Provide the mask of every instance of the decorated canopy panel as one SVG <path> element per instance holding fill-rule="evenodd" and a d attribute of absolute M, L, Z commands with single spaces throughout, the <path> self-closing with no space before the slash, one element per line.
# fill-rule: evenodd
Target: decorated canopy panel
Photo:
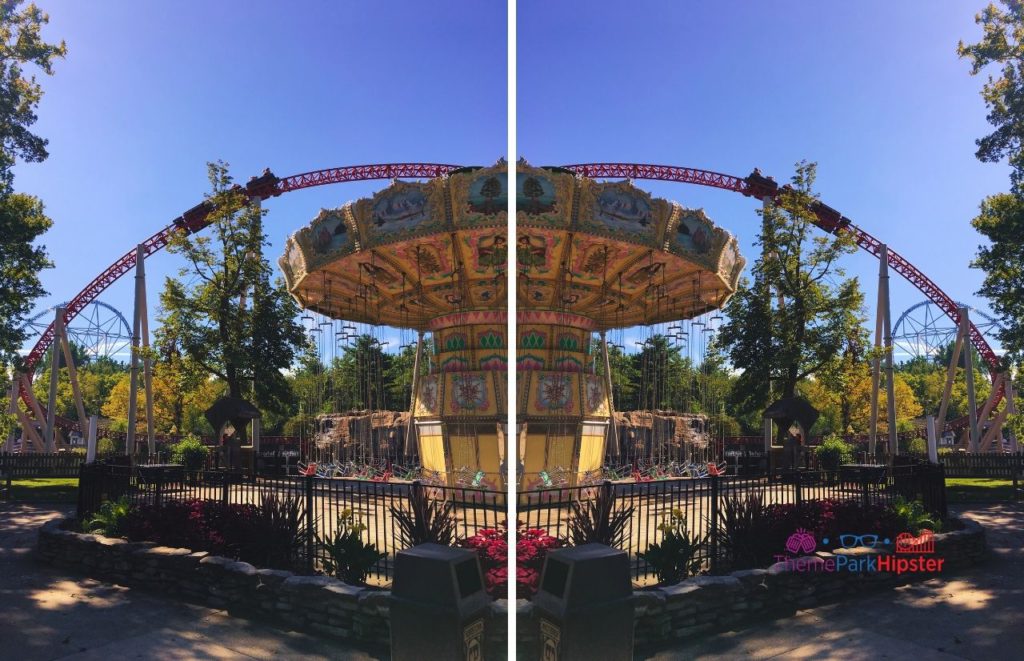
<path fill-rule="evenodd" d="M 290 292 L 302 306 L 332 317 L 361 322 L 427 330 L 433 318 L 465 311 L 504 310 L 506 306 L 507 212 L 507 164 L 500 162 L 491 168 L 469 168 L 426 182 L 396 181 L 370 198 L 358 200 L 336 209 L 324 210 L 310 224 L 290 237 L 280 264 Z"/>
<path fill-rule="evenodd" d="M 744 263 L 735 238 L 709 220 L 702 210 L 689 210 L 674 202 L 654 198 L 627 182 L 601 183 L 560 170 L 535 168 L 521 162 L 517 167 L 517 221 L 518 297 L 520 310 L 557 310 L 591 318 L 597 330 L 686 319 L 721 307 L 734 292 Z"/>

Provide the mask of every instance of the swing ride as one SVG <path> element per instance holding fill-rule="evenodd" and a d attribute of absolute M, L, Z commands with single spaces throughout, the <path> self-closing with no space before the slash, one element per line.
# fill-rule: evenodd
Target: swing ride
<path fill-rule="evenodd" d="M 424 477 L 451 486 L 501 488 L 505 451 L 507 345 L 506 341 L 507 163 L 501 161 L 489 168 L 462 168 L 424 182 L 396 181 L 373 196 L 322 212 L 307 226 L 290 237 L 280 264 L 290 293 L 302 307 L 332 320 L 414 330 L 418 335 L 413 373 L 411 417 L 407 415 L 401 439 L 405 456 L 418 455 Z M 330 419 L 332 436 L 350 438 L 351 419 Z M 375 442 L 363 433 L 354 443 Z M 381 415 L 370 401 L 368 416 Z"/>
<path fill-rule="evenodd" d="M 405 421 L 420 428 L 421 462 L 431 461 L 451 481 L 470 468 L 474 455 L 486 478 L 497 480 L 503 453 L 505 378 L 497 378 L 506 363 L 503 276 L 506 234 L 507 169 L 503 162 L 487 170 L 429 163 L 358 165 L 324 169 L 278 178 L 268 171 L 243 186 L 254 204 L 301 189 L 353 181 L 396 180 L 387 192 L 322 215 L 323 222 L 296 235 L 282 266 L 300 302 L 331 317 L 397 326 L 419 334 L 420 364 L 415 373 L 413 414 Z M 688 167 L 623 163 L 592 163 L 536 170 L 524 163 L 517 177 L 519 263 L 519 371 L 526 376 L 517 394 L 523 457 L 544 468 L 562 467 L 571 436 L 571 473 L 580 472 L 579 451 L 600 455 L 594 441 L 584 439 L 616 415 L 610 386 L 594 378 L 603 372 L 594 359 L 607 348 L 607 335 L 599 353 L 590 347 L 593 332 L 620 333 L 628 325 L 657 330 L 668 319 L 690 319 L 662 335 L 689 335 L 689 352 L 710 333 L 697 314 L 718 310 L 736 284 L 706 260 L 700 268 L 674 266 L 687 255 L 741 260 L 710 240 L 722 230 L 700 231 L 704 216 L 638 192 L 629 182 L 599 183 L 612 179 L 669 181 L 718 188 L 771 204 L 784 188 L 758 172 L 741 177 Z M 63 339 L 63 330 L 105 290 L 167 244 L 173 235 L 199 233 L 209 225 L 210 203 L 200 202 L 112 263 L 65 305 L 37 339 L 10 385 L 8 410 L 19 416 L 23 452 L 65 445 L 60 433 L 86 435 L 88 421 L 80 410 L 76 420 L 52 415 L 57 383 L 51 382 L 49 402 L 37 402 L 30 385 L 49 348 Z M 972 449 L 985 446 L 983 434 L 999 433 L 1001 416 L 1014 412 L 1012 385 L 983 333 L 942 289 L 909 261 L 829 206 L 814 202 L 815 224 L 826 233 L 851 235 L 857 246 L 915 286 L 959 329 L 960 343 L 976 349 L 994 384 L 988 402 L 970 405 L 971 415 L 949 422 L 936 422 L 937 431 L 969 429 Z M 564 331 L 567 343 L 535 347 L 538 338 L 526 329 L 532 323 L 539 334 Z M 318 271 L 331 255 L 351 258 L 354 268 Z M 607 435 L 614 451 L 623 440 L 613 425 Z M 94 424 L 88 432 L 91 442 L 110 431 Z M 402 434 L 403 451 L 413 454 L 416 449 Z M 597 238 L 599 243 L 581 251 L 581 242 Z M 633 258 L 615 263 L 621 249 Z"/>
<path fill-rule="evenodd" d="M 517 166 L 517 371 L 518 451 L 523 489 L 542 488 L 556 475 L 565 486 L 577 485 L 601 473 L 607 456 L 622 457 L 625 443 L 637 444 L 636 429 L 648 450 L 667 442 L 678 442 L 680 458 L 686 455 L 687 444 L 705 443 L 703 421 L 692 416 L 662 415 L 647 410 L 625 418 L 615 413 L 608 349 L 607 331 L 692 319 L 721 308 L 735 291 L 744 263 L 733 235 L 713 224 L 704 212 L 651 196 L 628 181 L 602 183 L 561 168 L 535 168 L 521 161 Z M 621 427 L 630 429 L 631 438 L 620 438 Z M 631 417 L 645 417 L 644 422 L 629 424 Z"/>

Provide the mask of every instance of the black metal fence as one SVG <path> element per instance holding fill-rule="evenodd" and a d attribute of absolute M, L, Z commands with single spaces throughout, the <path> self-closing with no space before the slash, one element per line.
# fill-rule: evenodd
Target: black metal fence
<path fill-rule="evenodd" d="M 898 496 L 911 500 L 921 500 L 928 510 L 944 518 L 947 514 L 942 466 L 921 464 L 910 466 L 900 466 L 874 476 L 869 473 L 811 471 L 794 472 L 774 481 L 759 477 L 712 477 L 692 479 L 674 479 L 646 482 L 607 482 L 603 485 L 523 492 L 518 492 L 518 519 L 529 527 L 543 529 L 553 536 L 565 539 L 574 503 L 594 498 L 602 488 L 609 489 L 616 495 L 616 509 L 634 508 L 626 527 L 623 548 L 630 553 L 634 581 L 646 581 L 654 576 L 640 555 L 653 543 L 661 543 L 665 535 L 662 526 L 674 512 L 685 518 L 690 534 L 708 540 L 698 549 L 697 559 L 714 574 L 719 569 L 718 530 L 719 513 L 728 499 L 758 496 L 764 504 L 792 504 L 829 499 L 846 501 L 853 500 L 865 505 L 890 503 Z"/>
<path fill-rule="evenodd" d="M 1024 454 L 971 454 L 954 452 L 940 457 L 940 462 L 944 465 L 946 476 L 956 478 L 980 478 L 1015 479 L 1024 469 Z"/>
<path fill-rule="evenodd" d="M 0 500 L 11 497 L 13 481 L 19 479 L 42 478 L 68 478 L 77 477 L 79 469 L 85 459 L 83 455 L 71 453 L 30 454 L 6 454 L 0 454 Z"/>
<path fill-rule="evenodd" d="M 414 488 L 424 489 L 428 498 L 452 502 L 459 540 L 470 537 L 481 529 L 496 527 L 506 519 L 506 499 L 503 493 L 474 489 L 425 486 L 407 482 L 378 482 L 350 479 L 329 479 L 296 476 L 273 478 L 256 477 L 224 471 L 207 471 L 189 474 L 180 469 L 160 470 L 155 467 L 96 464 L 82 466 L 79 485 L 78 518 L 83 520 L 99 509 L 104 501 L 126 498 L 133 504 L 158 504 L 172 499 L 181 501 L 198 500 L 237 504 L 260 505 L 267 496 L 299 501 L 305 526 L 305 545 L 298 562 L 306 572 L 313 573 L 322 567 L 327 554 L 317 539 L 331 537 L 344 514 L 349 513 L 364 527 L 361 533 L 364 542 L 373 543 L 385 556 L 370 573 L 370 582 L 385 585 L 391 580 L 395 553 L 404 548 L 399 528 L 390 508 L 409 510 L 411 493 Z"/>
<path fill-rule="evenodd" d="M 83 454 L 67 453 L 37 454 L 0 454 L 0 475 L 8 476 L 14 479 L 18 479 L 42 477 L 77 477 L 79 468 L 84 462 L 85 458 Z"/>

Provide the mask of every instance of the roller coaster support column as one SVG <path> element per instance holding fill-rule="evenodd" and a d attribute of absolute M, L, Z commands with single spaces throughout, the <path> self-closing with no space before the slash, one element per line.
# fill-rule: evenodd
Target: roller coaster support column
<path fill-rule="evenodd" d="M 946 380 L 937 418 L 938 423 L 942 429 L 945 427 L 946 415 L 960 354 L 963 349 L 967 337 L 964 331 L 963 317 L 961 316 L 956 339 L 950 361 L 947 371 Z"/>
<path fill-rule="evenodd" d="M 414 429 L 414 421 L 415 403 L 418 391 L 419 381 L 419 375 L 423 344 L 424 332 L 419 330 L 414 361 L 410 400 L 409 418 L 407 423 L 404 440 L 404 452 L 407 457 L 411 455 L 411 451 L 414 445 L 413 439 Z"/>
<path fill-rule="evenodd" d="M 968 401 L 970 442 L 969 451 L 975 454 L 979 449 L 979 432 L 973 366 L 973 352 L 971 346 L 966 346 L 964 359 Z M 965 337 L 969 337 L 970 327 L 969 309 L 965 306 L 960 308 L 960 315 L 961 331 Z"/>
<path fill-rule="evenodd" d="M 615 416 L 615 408 L 613 382 L 608 351 L 606 335 L 606 331 L 601 331 L 600 336 L 606 381 L 606 385 L 609 404 L 609 413 L 610 429 L 612 445 L 612 451 L 617 457 L 620 451 L 620 446 Z"/>
<path fill-rule="evenodd" d="M 926 416 L 927 447 L 928 457 L 931 464 L 938 464 L 937 445 L 937 441 L 936 420 L 934 416 Z"/>
<path fill-rule="evenodd" d="M 77 375 L 77 371 L 68 336 L 67 329 L 62 320 L 59 330 L 59 334 L 55 335 L 54 348 L 56 352 L 58 345 L 62 349 L 69 378 L 71 384 L 74 403 L 80 427 L 85 425 L 86 418 L 84 410 L 84 405 Z"/>
<path fill-rule="evenodd" d="M 874 348 L 877 350 L 884 348 L 887 402 L 888 452 L 890 459 L 898 451 L 896 431 L 893 364 L 888 265 L 888 248 L 882 243 L 879 247 L 879 277 Z M 869 437 L 869 453 L 872 457 L 876 456 L 879 390 L 880 386 L 881 357 L 876 355 L 872 363 L 871 403 Z"/>
<path fill-rule="evenodd" d="M 66 310 L 64 307 L 57 307 L 55 315 L 54 332 L 55 341 L 51 347 L 52 355 L 48 402 L 46 414 L 46 423 L 44 440 L 45 444 L 45 452 L 50 453 L 56 452 L 56 438 L 55 413 L 61 349 L 59 341 L 63 334 L 64 315 Z"/>
<path fill-rule="evenodd" d="M 86 456 L 86 463 L 90 463 L 94 462 L 96 458 L 97 446 L 98 417 L 94 415 L 89 417 Z"/>
<path fill-rule="evenodd" d="M 883 243 L 880 247 L 880 296 L 882 307 L 879 313 L 884 315 L 883 321 L 887 402 L 888 449 L 890 467 L 892 464 L 893 458 L 898 452 L 898 440 L 896 424 L 896 408 L 894 388 L 894 367 L 893 346 L 891 326 L 891 309 L 889 289 L 888 247 Z"/>
<path fill-rule="evenodd" d="M 18 411 L 18 403 L 19 391 L 17 374 L 14 374 L 11 382 L 9 402 L 8 413 L 12 415 L 16 415 Z M 0 449 L 0 453 L 4 454 L 8 454 L 12 453 L 15 434 L 15 426 L 12 425 L 5 443 Z M 22 441 L 22 448 L 29 441 L 26 437 Z"/>
<path fill-rule="evenodd" d="M 1008 372 L 1005 377 L 1005 387 L 1006 409 L 1010 415 L 1015 415 L 1017 412 L 1015 404 L 1015 392 L 1011 375 Z M 1011 450 L 1015 454 L 1019 452 L 1018 441 L 1015 433 L 1012 428 L 1008 428 L 1007 433 L 1011 446 Z"/>
<path fill-rule="evenodd" d="M 137 407 L 139 360 L 141 351 L 147 352 L 143 362 L 148 449 L 151 456 L 155 453 L 155 444 L 152 391 L 152 362 L 148 355 L 149 344 L 148 321 L 146 302 L 145 271 L 144 267 L 145 251 L 143 244 L 139 244 L 136 249 L 135 301 L 134 309 L 131 369 L 126 454 L 134 456 L 136 440 Z"/>
<path fill-rule="evenodd" d="M 11 411 L 18 419 L 22 427 L 22 440 L 21 453 L 27 452 L 26 443 L 31 441 L 34 452 L 44 452 L 45 443 L 41 434 L 44 430 L 42 424 L 45 418 L 31 390 L 31 384 L 26 375 L 16 373 L 13 378 L 17 383 L 17 387 L 20 392 L 25 394 L 25 398 L 29 405 L 29 409 L 35 417 L 35 420 L 31 419 L 28 414 L 16 405 L 12 407 Z"/>

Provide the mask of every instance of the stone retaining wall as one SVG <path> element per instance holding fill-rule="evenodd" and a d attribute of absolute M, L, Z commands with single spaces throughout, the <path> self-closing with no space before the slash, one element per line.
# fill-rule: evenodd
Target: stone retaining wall
<path fill-rule="evenodd" d="M 935 552 L 924 556 L 943 560 L 942 571 L 937 573 L 901 573 L 878 571 L 823 571 L 828 565 L 837 565 L 837 554 L 856 559 L 861 567 L 884 556 L 909 558 L 914 556 L 890 556 L 888 552 L 869 549 L 844 549 L 777 563 L 766 569 L 750 569 L 719 576 L 697 576 L 667 587 L 635 591 L 635 645 L 639 647 L 718 631 L 742 629 L 758 621 L 790 616 L 798 610 L 843 600 L 866 592 L 891 588 L 909 582 L 943 576 L 957 569 L 972 566 L 982 561 L 986 553 L 985 530 L 975 522 L 963 520 L 964 529 L 935 535 Z M 537 646 L 539 636 L 531 602 L 520 600 L 517 604 L 518 649 Z M 842 562 L 847 568 L 853 564 L 847 559 Z"/>
<path fill-rule="evenodd" d="M 147 542 L 135 542 L 64 530 L 65 520 L 54 520 L 41 527 L 36 548 L 36 557 L 46 563 L 119 584 L 143 589 L 228 611 L 233 614 L 270 620 L 288 628 L 305 630 L 337 638 L 388 647 L 390 643 L 389 612 L 390 591 L 354 586 L 331 577 L 297 575 L 287 571 L 257 568 L 250 564 L 187 549 L 163 547 Z M 488 647 L 503 658 L 507 636 L 507 601 L 494 603 L 487 629 Z"/>
<path fill-rule="evenodd" d="M 935 535 L 935 552 L 924 556 L 944 560 L 942 570 L 937 573 L 897 573 L 893 571 L 823 570 L 837 565 L 837 554 L 849 556 L 842 563 L 845 568 L 856 566 L 866 569 L 885 555 L 893 558 L 917 556 L 892 556 L 886 551 L 867 549 L 838 549 L 835 554 L 823 552 L 794 561 L 777 563 L 766 569 L 751 569 L 720 576 L 697 576 L 675 585 L 636 593 L 636 638 L 638 646 L 715 631 L 742 628 L 759 619 L 776 618 L 792 615 L 795 611 L 842 600 L 866 592 L 891 588 L 901 584 L 945 575 L 951 571 L 976 564 L 983 560 L 986 550 L 984 529 L 975 522 L 964 520 L 964 529 Z"/>

